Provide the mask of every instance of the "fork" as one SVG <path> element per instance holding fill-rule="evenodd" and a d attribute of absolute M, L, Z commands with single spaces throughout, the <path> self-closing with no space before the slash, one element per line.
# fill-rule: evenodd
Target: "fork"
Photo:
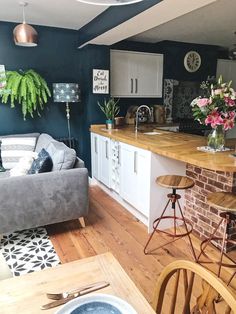
<path fill-rule="evenodd" d="M 110 285 L 108 284 L 110 283 L 103 281 L 99 282 L 98 282 L 85 285 L 65 292 L 57 293 L 48 293 L 46 294 L 49 299 L 58 300 L 70 297 L 71 296 L 81 295 L 94 291 L 104 288 Z"/>

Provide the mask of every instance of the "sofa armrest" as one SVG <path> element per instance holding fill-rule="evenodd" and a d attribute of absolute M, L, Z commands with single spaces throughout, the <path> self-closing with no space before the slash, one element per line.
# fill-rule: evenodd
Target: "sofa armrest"
<path fill-rule="evenodd" d="M 4 178 L 0 179 L 0 233 L 9 232 L 55 223 L 78 218 L 87 215 L 88 211 L 88 172 L 86 168 L 77 168 L 74 169 L 58 171 L 47 173 L 36 174 L 17 177 Z"/>
<path fill-rule="evenodd" d="M 84 168 L 85 166 L 85 164 L 83 160 L 78 157 L 76 157 L 76 159 L 75 163 L 74 168 Z"/>

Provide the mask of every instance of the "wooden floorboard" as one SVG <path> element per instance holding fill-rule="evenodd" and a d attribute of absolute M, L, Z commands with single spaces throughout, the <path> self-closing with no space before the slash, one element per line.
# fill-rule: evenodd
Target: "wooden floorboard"
<path fill-rule="evenodd" d="M 112 252 L 146 298 L 152 304 L 153 293 L 157 278 L 165 266 L 177 259 L 192 259 L 191 253 L 186 240 L 181 239 L 165 248 L 155 251 L 150 255 L 144 255 L 143 249 L 148 237 L 147 228 L 119 204 L 115 201 L 97 186 L 90 187 L 90 209 L 86 227 L 82 228 L 78 220 L 71 221 L 53 225 L 47 227 L 50 238 L 59 257 L 62 263 L 66 263 L 75 260 L 103 253 L 108 251 Z M 150 248 L 155 248 L 160 245 L 164 244 L 168 240 L 166 236 L 156 235 Z M 194 246 L 197 253 L 199 252 L 199 248 L 200 240 L 192 236 Z M 209 253 L 212 258 L 218 257 L 218 252 L 213 248 L 209 248 Z M 232 271 L 224 270 L 223 275 L 227 277 Z M 235 257 L 235 253 L 232 253 L 232 257 Z"/>

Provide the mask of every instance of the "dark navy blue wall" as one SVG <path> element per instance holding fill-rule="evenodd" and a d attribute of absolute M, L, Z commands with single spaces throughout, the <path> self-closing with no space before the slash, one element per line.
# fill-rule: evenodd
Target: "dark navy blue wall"
<path fill-rule="evenodd" d="M 217 59 L 219 54 L 219 47 L 210 45 L 205 45 L 185 43 L 172 41 L 163 41 L 157 44 L 156 44 L 158 49 L 164 54 L 164 78 L 174 79 L 182 81 L 201 81 L 206 80 L 208 75 L 212 76 L 216 74 Z M 184 57 L 186 53 L 191 50 L 195 50 L 200 54 L 202 63 L 198 71 L 191 73 L 187 71 L 184 67 Z"/>
<path fill-rule="evenodd" d="M 0 64 L 4 64 L 7 70 L 27 69 L 32 68 L 41 74 L 46 79 L 51 90 L 52 82 L 80 82 L 80 78 L 81 72 L 79 68 L 78 57 L 79 53 L 76 47 L 77 32 L 69 30 L 45 27 L 35 27 L 39 34 L 39 43 L 38 47 L 32 48 L 27 48 L 15 46 L 12 36 L 12 32 L 15 24 L 11 23 L 6 23 L 0 22 Z M 18 105 L 15 109 L 11 109 L 8 105 L 0 104 L 0 134 L 5 134 L 29 132 L 35 131 L 42 132 L 46 132 L 56 137 L 60 137 L 67 136 L 67 127 L 65 115 L 65 104 L 53 103 L 52 98 L 48 103 L 47 108 L 42 114 L 41 118 L 35 116 L 34 120 L 29 117 L 26 121 L 23 121 L 20 107 Z M 81 121 L 81 112 L 83 112 L 83 100 L 81 104 L 75 104 L 71 105 L 71 114 L 73 118 L 71 121 L 72 133 L 75 137 L 79 132 Z"/>
<path fill-rule="evenodd" d="M 95 123 L 104 123 L 104 117 L 97 104 L 97 101 L 103 101 L 105 95 L 96 95 L 92 93 L 92 68 L 110 69 L 110 47 L 91 45 L 79 50 L 77 48 L 77 31 L 46 27 L 35 26 L 39 34 L 39 46 L 35 48 L 25 48 L 15 46 L 12 39 L 12 30 L 16 24 L 0 22 L 0 64 L 5 64 L 7 70 L 24 69 L 32 68 L 39 72 L 47 81 L 51 89 L 52 82 L 77 82 L 81 85 L 82 99 L 81 103 L 77 104 L 71 104 L 71 119 L 72 135 L 79 140 L 79 146 L 78 153 L 85 161 L 88 168 L 90 169 L 90 148 L 89 125 Z M 199 81 L 206 79 L 207 75 L 214 75 L 216 69 L 217 51 L 217 47 L 187 44 L 172 42 L 164 42 L 157 44 L 148 44 L 129 42 L 121 42 L 111 48 L 164 53 L 164 77 L 182 80 L 195 80 Z M 55 137 L 62 137 L 67 136 L 67 127 L 65 115 L 65 108 L 64 104 L 54 103 L 50 100 L 41 118 L 23 120 L 20 108 L 11 109 L 8 105 L 0 104 L 0 134 L 6 134 L 30 132 L 46 132 Z M 188 73 L 183 66 L 183 60 L 185 53 L 192 49 L 196 50 L 201 54 L 203 64 L 201 69 L 194 74 Z M 162 99 L 121 99 L 121 114 L 125 114 L 127 107 L 133 104 L 154 104 L 161 103 Z"/>

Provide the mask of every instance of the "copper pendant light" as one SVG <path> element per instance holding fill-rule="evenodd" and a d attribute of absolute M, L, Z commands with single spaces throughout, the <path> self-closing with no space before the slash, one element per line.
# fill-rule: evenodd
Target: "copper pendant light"
<path fill-rule="evenodd" d="M 14 41 L 16 45 L 26 47 L 33 47 L 37 46 L 37 42 L 38 36 L 37 31 L 30 25 L 25 22 L 25 12 L 24 8 L 29 4 L 26 2 L 21 2 L 19 3 L 23 8 L 23 23 L 16 26 L 13 31 Z"/>

